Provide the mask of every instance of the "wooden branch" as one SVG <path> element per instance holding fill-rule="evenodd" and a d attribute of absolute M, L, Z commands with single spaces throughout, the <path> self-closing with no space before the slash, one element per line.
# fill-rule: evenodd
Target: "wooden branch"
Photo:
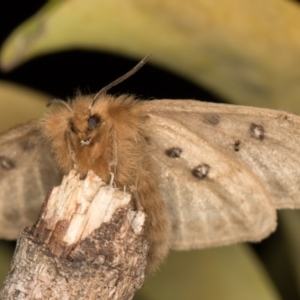
<path fill-rule="evenodd" d="M 145 213 L 138 211 L 133 211 L 131 207 L 131 198 L 129 194 L 106 185 L 102 180 L 93 173 L 89 173 L 85 180 L 80 180 L 73 170 L 63 180 L 61 186 L 54 188 L 43 206 L 39 219 L 31 229 L 26 228 L 20 235 L 10 271 L 7 277 L 0 295 L 0 299 L 74 299 L 78 300 L 83 299 L 109 299 L 123 300 L 132 298 L 136 290 L 140 288 L 144 281 L 144 272 L 146 265 L 146 258 L 149 246 L 144 236 Z"/>

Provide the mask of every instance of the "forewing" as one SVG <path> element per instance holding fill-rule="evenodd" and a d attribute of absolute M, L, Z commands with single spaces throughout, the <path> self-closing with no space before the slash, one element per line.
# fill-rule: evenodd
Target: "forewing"
<path fill-rule="evenodd" d="M 150 101 L 143 109 L 147 111 L 151 142 L 153 146 L 153 155 L 161 185 L 161 192 L 168 208 L 173 228 L 172 247 L 178 249 L 184 249 L 225 244 L 245 240 L 253 241 L 260 240 L 275 228 L 276 224 L 275 208 L 292 207 L 300 207 L 300 159 L 299 152 L 300 138 L 299 134 L 300 122 L 298 117 L 286 113 L 263 109 L 213 104 L 194 101 L 164 101 Z M 209 172 L 205 178 L 200 179 L 192 175 L 194 168 L 204 164 L 209 165 Z M 182 150 L 180 157 L 168 157 L 166 150 L 177 148 Z"/>
<path fill-rule="evenodd" d="M 50 148 L 46 141 L 41 137 L 38 121 L 31 121 L 13 128 L 5 132 L 0 135 L 0 238 L 13 239 L 17 237 L 20 230 L 26 226 L 30 226 L 37 218 L 39 211 L 49 189 L 60 182 L 60 174 L 50 151 Z"/>

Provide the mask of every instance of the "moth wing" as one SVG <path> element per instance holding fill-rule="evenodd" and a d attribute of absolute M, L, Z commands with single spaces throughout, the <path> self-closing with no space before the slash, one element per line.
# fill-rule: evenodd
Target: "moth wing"
<path fill-rule="evenodd" d="M 287 113 L 264 109 L 216 104 L 187 100 L 183 101 L 166 100 L 162 101 L 151 101 L 142 108 L 147 112 L 149 129 L 151 133 L 150 138 L 153 148 L 152 153 L 160 182 L 160 190 L 167 207 L 172 224 L 173 234 L 171 244 L 173 249 L 186 249 L 220 245 L 243 241 L 259 241 L 276 228 L 276 208 L 295 208 L 300 206 L 300 118 Z M 191 174 L 195 168 L 204 165 L 209 166 L 207 176 L 200 179 Z M 165 151 L 175 147 L 182 150 L 179 158 L 168 157 Z"/>
<path fill-rule="evenodd" d="M 60 175 L 51 153 L 50 148 L 46 141 L 42 138 L 39 126 L 39 121 L 35 120 L 20 125 L 8 130 L 0 135 L 0 232 L 0 237 L 7 239 L 15 239 L 18 235 L 19 231 L 26 226 L 30 226 L 36 220 L 42 204 L 49 189 L 60 182 Z"/>

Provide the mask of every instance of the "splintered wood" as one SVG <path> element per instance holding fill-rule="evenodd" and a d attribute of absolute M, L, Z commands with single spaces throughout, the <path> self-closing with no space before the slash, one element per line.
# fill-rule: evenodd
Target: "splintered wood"
<path fill-rule="evenodd" d="M 107 185 L 93 173 L 89 173 L 85 180 L 80 180 L 73 170 L 64 178 L 61 186 L 54 188 L 43 206 L 39 219 L 31 229 L 26 228 L 21 232 L 10 271 L 0 294 L 0 300 L 15 299 L 108 299 L 123 300 L 132 298 L 136 290 L 140 288 L 144 281 L 144 274 L 149 246 L 144 237 L 145 214 L 140 211 L 133 211 L 131 203 L 131 195 Z"/>

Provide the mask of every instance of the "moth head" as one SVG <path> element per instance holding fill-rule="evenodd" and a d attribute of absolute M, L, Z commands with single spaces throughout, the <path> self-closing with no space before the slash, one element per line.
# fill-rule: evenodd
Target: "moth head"
<path fill-rule="evenodd" d="M 86 113 L 80 113 L 76 114 L 76 113 L 71 117 L 69 121 L 69 125 L 70 137 L 73 139 L 77 139 L 77 141 L 81 146 L 86 147 L 91 145 L 93 141 L 94 138 L 101 127 L 103 121 L 100 115 L 96 114 L 92 114 L 90 110 Z"/>
<path fill-rule="evenodd" d="M 62 100 L 53 99 L 47 104 L 57 103 L 62 104 L 60 108 L 49 113 L 42 121 L 43 135 L 50 141 L 50 145 L 60 167 L 66 173 L 75 166 L 83 174 L 94 167 L 93 165 L 96 160 L 108 162 L 111 156 L 112 140 L 116 131 L 121 132 L 124 140 L 127 140 L 132 134 L 132 127 L 133 117 L 130 113 L 133 101 L 126 96 L 122 97 L 115 97 L 107 95 L 107 91 L 111 88 L 129 77 L 142 67 L 151 55 L 148 55 L 131 70 L 102 89 L 95 95 L 90 95 L 86 96 L 79 94 L 69 104 Z M 130 126 L 124 127 L 124 121 L 126 125 L 130 119 Z"/>
<path fill-rule="evenodd" d="M 75 110 L 66 102 L 62 100 L 58 99 L 53 99 L 49 101 L 48 106 L 53 103 L 58 103 L 63 105 L 70 111 L 66 133 L 67 139 L 70 139 L 73 146 L 80 145 L 84 147 L 90 146 L 97 132 L 100 128 L 103 120 L 99 114 L 93 112 L 91 108 L 84 105 L 83 107 L 80 105 L 75 105 Z"/>

